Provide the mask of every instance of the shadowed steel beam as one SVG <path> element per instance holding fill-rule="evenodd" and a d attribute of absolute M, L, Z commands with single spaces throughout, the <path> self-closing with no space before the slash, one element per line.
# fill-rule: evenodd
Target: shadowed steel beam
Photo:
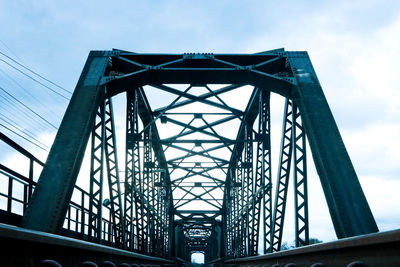
<path fill-rule="evenodd" d="M 219 103 L 200 97 L 184 92 L 178 90 L 164 85 L 151 85 L 154 87 L 164 91 L 167 92 L 181 96 L 194 101 L 199 102 L 225 110 L 227 110 L 233 113 L 234 114 L 241 115 L 242 112 L 239 110 Z M 170 107 L 164 109 L 167 110 L 175 108 L 175 105 L 171 105 Z"/>
<path fill-rule="evenodd" d="M 109 187 L 110 204 L 113 225 L 113 229 L 115 234 L 115 240 L 116 246 L 122 247 L 125 243 L 125 229 L 123 220 L 124 220 L 122 201 L 122 193 L 120 183 L 118 161 L 118 156 L 116 142 L 116 137 L 112 99 L 105 99 L 105 108 L 104 112 L 105 120 L 105 158 L 107 171 L 107 175 Z"/>
<path fill-rule="evenodd" d="M 338 238 L 342 238 L 376 232 L 378 229 L 350 159 L 343 142 L 336 124 L 311 63 L 307 52 L 287 52 L 288 59 L 294 75 L 299 85 L 293 87 L 293 98 L 300 111 L 304 126 L 307 135 L 317 171 L 319 175 L 336 233 Z"/>
<path fill-rule="evenodd" d="M 292 127 L 293 157 L 293 173 L 294 195 L 295 219 L 295 243 L 296 247 L 304 246 L 309 244 L 309 230 L 308 207 L 307 173 L 306 154 L 306 138 L 304 129 L 299 112 L 295 103 L 293 103 L 292 109 L 293 123 Z"/>
<path fill-rule="evenodd" d="M 272 221 L 272 230 L 271 252 L 280 251 L 282 242 L 283 229 L 285 218 L 286 203 L 290 172 L 292 155 L 292 133 L 293 121 L 292 110 L 293 104 L 291 100 L 287 99 L 286 98 L 283 119 L 282 134 L 278 172 L 277 177 L 275 198 Z"/>
<path fill-rule="evenodd" d="M 127 101 L 126 116 L 126 154 L 125 177 L 124 186 L 125 190 L 124 201 L 125 216 L 124 221 L 126 233 L 126 247 L 131 250 L 135 250 L 139 252 L 144 252 L 143 241 L 143 224 L 144 204 L 143 199 L 139 194 L 142 190 L 142 174 L 139 144 L 138 139 L 139 126 L 138 109 L 138 98 L 136 90 L 128 90 L 126 96 Z"/>
<path fill-rule="evenodd" d="M 235 69 L 201 68 L 197 69 L 193 68 L 179 68 L 181 69 L 164 68 L 137 72 L 129 76 L 123 76 L 108 80 L 104 80 L 104 84 L 107 84 L 110 96 L 112 96 L 124 91 L 124 88 L 131 86 L 140 86 L 148 84 L 159 84 L 163 83 L 170 84 L 202 84 L 206 83 L 211 84 L 240 84 L 249 83 L 257 87 L 267 87 L 267 89 L 277 93 L 286 97 L 290 94 L 293 83 L 289 78 L 284 79 L 277 76 L 271 75 L 267 76 L 256 73 L 246 69 Z"/>
<path fill-rule="evenodd" d="M 21 226 L 27 228 L 52 233 L 60 232 L 61 229 L 84 154 L 86 146 L 93 123 L 94 118 L 100 101 L 104 99 L 104 87 L 98 85 L 102 77 L 109 60 L 110 52 L 102 51 L 92 51 L 89 55 L 82 73 L 64 116 L 42 172 L 38 181 L 38 185 L 34 191 L 23 219 Z"/>
<path fill-rule="evenodd" d="M 228 92 L 238 88 L 241 85 L 231 85 L 218 89 L 212 92 L 207 93 L 197 96 L 197 99 L 199 99 L 203 100 L 213 96 L 217 96 L 220 94 Z M 196 100 L 194 99 L 187 99 L 175 104 L 173 107 L 169 108 L 170 109 L 171 109 L 183 106 L 196 102 Z M 162 108 L 155 109 L 154 112 L 157 113 L 161 112 L 167 109 L 167 107 L 160 107 Z"/>
<path fill-rule="evenodd" d="M 103 100 L 97 112 L 92 130 L 91 139 L 91 155 L 90 180 L 89 203 L 89 217 L 88 234 L 89 240 L 100 243 L 103 230 L 102 217 L 103 219 L 103 187 L 104 175 L 103 170 L 105 143 L 105 131 L 104 102 Z"/>

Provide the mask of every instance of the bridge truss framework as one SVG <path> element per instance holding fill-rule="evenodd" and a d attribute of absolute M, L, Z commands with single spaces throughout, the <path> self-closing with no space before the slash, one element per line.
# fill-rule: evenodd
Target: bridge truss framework
<path fill-rule="evenodd" d="M 90 52 L 88 58 L 37 184 L 24 214 L 21 225 L 26 228 L 59 234 L 71 216 L 71 199 L 86 147 L 89 142 L 91 151 L 89 200 L 85 204 L 83 193 L 81 208 L 74 213 L 76 217 L 74 230 L 81 238 L 145 254 L 162 257 L 178 257 L 190 261 L 190 254 L 196 251 L 204 251 L 207 262 L 219 257 L 232 258 L 257 255 L 261 243 L 265 253 L 279 251 L 281 246 L 290 171 L 292 166 L 295 197 L 295 246 L 307 245 L 309 241 L 307 190 L 306 135 L 338 238 L 354 236 L 378 231 L 377 227 L 307 53 L 303 52 L 290 52 L 279 49 L 255 54 L 140 54 L 119 50 Z M 286 97 L 277 181 L 273 195 L 273 177 L 271 171 L 271 131 L 270 96 L 272 92 Z M 118 137 L 116 133 L 112 97 L 122 93 L 126 94 L 125 160 L 123 182 L 120 176 L 121 171 L 117 150 Z M 246 85 L 252 85 L 250 99 L 242 111 L 223 99 L 224 93 L 236 91 Z M 177 97 L 167 105 L 152 109 L 145 89 L 147 85 Z M 216 129 L 226 123 L 235 120 L 239 122 L 236 138 L 232 138 Z M 173 124 L 180 132 L 166 136 L 160 127 Z M 181 110 L 198 102 L 210 109 Z M 200 87 L 204 90 L 199 95 L 190 91 Z M 167 152 L 171 150 L 180 152 L 174 156 Z M 215 89 L 211 85 L 223 85 Z"/>

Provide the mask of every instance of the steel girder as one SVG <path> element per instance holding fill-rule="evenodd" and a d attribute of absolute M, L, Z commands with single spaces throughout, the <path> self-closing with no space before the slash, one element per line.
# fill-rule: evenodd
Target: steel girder
<path fill-rule="evenodd" d="M 362 189 L 331 112 L 307 53 L 305 52 L 287 52 L 288 59 L 288 63 L 297 82 L 297 85 L 293 87 L 292 98 L 297 105 L 300 111 L 316 168 L 322 185 L 336 233 L 339 238 L 370 233 L 379 231 Z"/>
<path fill-rule="evenodd" d="M 292 158 L 294 167 L 293 173 L 295 218 L 295 247 L 309 245 L 309 229 L 308 210 L 307 177 L 306 154 L 306 145 L 305 132 L 303 128 L 299 111 L 295 103 L 286 98 L 283 120 L 283 127 L 281 143 L 280 159 L 280 163 L 278 168 L 277 183 L 273 213 L 272 231 L 271 244 L 272 244 L 271 251 L 278 251 L 281 249 L 283 229 L 285 216 L 286 202 L 289 181 L 289 177 Z"/>
<path fill-rule="evenodd" d="M 105 123 L 104 122 L 105 131 L 104 129 L 105 139 L 105 155 L 108 183 L 110 202 L 110 210 L 115 241 L 117 247 L 123 247 L 125 243 L 125 231 L 124 216 L 122 202 L 122 192 L 120 184 L 121 184 L 119 175 L 118 156 L 117 150 L 115 125 L 114 120 L 112 99 L 105 99 L 104 117 Z"/>
<path fill-rule="evenodd" d="M 99 106 L 105 95 L 104 88 L 100 83 L 109 61 L 110 52 L 95 51 L 90 53 L 75 90 L 58 131 L 55 141 L 49 154 L 47 163 L 43 169 L 39 179 L 38 184 L 33 194 L 28 207 L 24 215 L 22 226 L 32 229 L 55 233 L 61 230 L 65 216 L 83 157 L 86 146 L 92 127 L 95 116 Z"/>
<path fill-rule="evenodd" d="M 376 225 L 308 56 L 306 52 L 286 52 L 282 49 L 249 55 L 219 54 L 189 54 L 177 55 L 137 54 L 120 50 L 91 52 L 70 103 L 22 223 L 24 227 L 50 232 L 60 231 L 81 163 L 90 132 L 101 142 L 100 150 L 107 149 L 105 120 L 93 128 L 97 112 L 106 99 L 127 90 L 126 167 L 123 214 L 118 199 L 113 197 L 115 222 L 119 222 L 118 215 L 123 217 L 123 223 L 115 228 L 116 240 L 122 240 L 126 249 L 152 254 L 161 246 L 165 255 L 179 241 L 173 231 L 176 218 L 182 218 L 182 226 L 190 226 L 192 218 L 198 222 L 211 218 L 212 224 L 222 220 L 222 235 L 225 242 L 222 249 L 225 255 L 240 256 L 256 254 L 259 235 L 260 216 L 263 215 L 264 253 L 275 249 L 274 239 L 280 239 L 279 229 L 283 224 L 276 223 L 284 208 L 276 211 L 272 217 L 269 127 L 269 92 L 274 92 L 290 99 L 298 106 L 302 120 L 298 122 L 299 116 L 292 118 L 292 141 L 293 151 L 288 151 L 285 127 L 283 150 L 284 157 L 294 157 L 297 222 L 296 232 L 298 245 L 307 243 L 308 236 L 306 199 L 305 136 L 306 132 L 338 238 L 377 231 Z M 221 95 L 247 84 L 255 86 L 245 111 L 238 109 L 223 100 Z M 144 92 L 144 85 L 151 85 L 155 88 L 176 97 L 170 104 L 152 110 Z M 101 233 L 100 221 L 96 224 L 97 207 L 101 206 L 101 196 L 93 186 L 92 197 L 91 227 L 99 234 L 91 234 L 97 238 Z M 230 120 L 240 120 L 240 125 L 236 139 L 229 138 L 216 129 Z M 172 124 L 181 129 L 179 133 L 165 138 L 158 134 L 159 122 Z M 220 112 L 183 112 L 178 109 L 200 102 Z M 196 201 L 201 201 L 210 211 L 199 217 L 190 207 Z M 100 173 L 93 163 L 92 185 L 102 185 Z M 289 168 L 281 157 L 281 170 L 279 181 L 287 179 Z M 230 159 L 221 157 L 217 152 L 225 148 L 231 155 Z M 170 150 L 180 151 L 180 155 L 165 159 Z M 230 84 L 218 89 L 211 89 L 207 84 Z M 195 87 L 201 87 L 208 91 L 199 94 L 192 93 Z M 187 158 L 203 157 L 203 162 L 190 162 Z M 169 84 L 189 84 L 185 89 L 179 89 Z M 177 119 L 173 116 L 192 116 L 192 120 Z M 165 191 L 161 197 L 155 188 L 161 186 Z M 253 143 L 257 148 L 257 159 L 253 159 Z M 259 121 L 258 130 L 252 129 L 257 117 Z M 205 116 L 219 116 L 218 120 L 210 120 Z M 215 197 L 218 191 L 224 192 L 223 198 Z M 95 162 L 104 163 L 101 157 L 95 156 Z M 106 152 L 106 158 L 113 159 L 112 153 Z M 176 200 L 172 198 L 178 191 L 181 195 Z M 208 181 L 192 182 L 199 178 Z M 285 196 L 277 200 L 285 203 Z M 137 125 L 140 117 L 142 129 Z M 163 169 L 165 174 L 154 172 Z M 184 210 L 191 216 L 182 215 Z M 283 189 L 288 182 L 282 182 Z M 176 178 L 171 181 L 171 174 Z"/>
<path fill-rule="evenodd" d="M 89 239 L 98 242 L 102 241 L 103 225 L 103 207 L 103 175 L 105 140 L 105 138 L 104 101 L 98 109 L 92 130 L 91 147 L 91 163 L 89 201 L 89 220 L 88 233 Z"/>
<path fill-rule="evenodd" d="M 286 99 L 284 111 L 281 143 L 279 165 L 276 185 L 276 189 L 273 213 L 272 233 L 273 233 L 271 242 L 272 246 L 272 251 L 280 251 L 281 247 L 282 238 L 285 215 L 286 203 L 289 180 L 290 171 L 292 156 L 293 141 L 292 143 L 293 130 L 292 101 Z"/>
<path fill-rule="evenodd" d="M 105 229 L 103 229 L 103 186 L 104 174 L 103 169 L 105 164 L 107 171 L 107 175 L 109 194 L 110 198 L 106 204 L 110 206 L 110 216 L 112 224 L 112 233 L 108 233 L 113 239 L 108 241 L 115 243 L 117 247 L 121 247 L 124 243 L 124 225 L 122 221 L 123 216 L 122 209 L 122 203 L 121 198 L 122 192 L 120 188 L 119 171 L 118 164 L 114 121 L 112 103 L 111 99 L 106 99 L 100 106 L 98 110 L 92 131 L 91 154 L 90 188 L 89 195 L 89 214 L 88 235 L 89 239 L 98 242 L 105 239 Z"/>
<path fill-rule="evenodd" d="M 125 214 L 125 228 L 127 232 L 127 236 L 126 236 L 130 250 L 135 250 L 144 253 L 144 224 L 143 220 L 144 206 L 144 201 L 139 194 L 142 190 L 142 178 L 140 159 L 139 143 L 140 137 L 138 133 L 139 129 L 138 102 L 138 93 L 134 90 L 127 91 L 127 104 L 126 137 L 126 156 L 125 179 L 125 196 L 124 200 Z"/>
<path fill-rule="evenodd" d="M 150 254 L 161 256 L 167 256 L 170 250 L 170 221 L 171 193 L 168 175 L 165 171 L 160 174 L 159 171 L 166 169 L 165 160 L 160 152 L 160 145 L 151 140 L 158 139 L 158 134 L 153 126 L 146 127 L 151 121 L 151 115 L 148 109 L 148 103 L 139 87 L 138 90 L 127 91 L 127 118 L 126 139 L 127 143 L 126 160 L 125 201 L 125 206 L 126 214 L 131 214 L 125 217 L 126 228 L 130 231 L 128 234 L 130 241 L 126 243 L 130 249 L 141 253 Z M 143 133 L 140 133 L 139 124 L 140 119 L 145 129 Z M 140 144 L 143 144 L 143 150 L 140 149 Z"/>
<path fill-rule="evenodd" d="M 262 181 L 257 183 L 262 186 L 255 188 L 255 192 L 261 189 L 260 193 L 262 197 L 263 217 L 263 230 L 264 238 L 263 242 L 264 246 L 264 253 L 270 252 L 272 243 L 271 241 L 272 213 L 272 197 L 271 190 L 272 186 L 271 179 L 271 156 L 270 111 L 270 94 L 264 90 L 260 93 L 258 137 L 259 139 L 257 149 L 257 172 L 259 176 L 258 179 Z M 257 255 L 258 251 L 258 231 L 253 238 L 253 242 L 254 248 L 251 255 Z M 258 209 L 257 205 L 254 205 L 254 212 Z M 259 216 L 260 211 L 259 211 L 253 215 Z M 259 204 L 259 201 L 255 202 Z"/>
<path fill-rule="evenodd" d="M 307 177 L 306 150 L 306 140 L 304 128 L 301 121 L 300 114 L 295 103 L 293 103 L 292 111 L 293 119 L 292 135 L 293 149 L 293 161 L 294 169 L 293 176 L 294 190 L 295 224 L 295 243 L 296 247 L 307 245 L 309 244 L 308 202 Z"/>

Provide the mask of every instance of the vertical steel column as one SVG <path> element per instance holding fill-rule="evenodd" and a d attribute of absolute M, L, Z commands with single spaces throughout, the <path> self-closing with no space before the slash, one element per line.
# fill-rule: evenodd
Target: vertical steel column
<path fill-rule="evenodd" d="M 88 232 L 89 240 L 100 242 L 102 239 L 102 223 L 103 191 L 103 177 L 105 138 L 105 127 L 104 108 L 105 102 L 103 101 L 98 109 L 92 130 L 91 147 L 91 159 L 89 203 L 89 211 Z"/>
<path fill-rule="evenodd" d="M 134 242 L 134 209 L 133 205 L 134 201 L 134 194 L 133 187 L 134 189 L 133 174 L 134 166 L 133 162 L 134 146 L 134 137 L 135 126 L 137 118 L 137 114 L 135 114 L 135 92 L 132 90 L 128 90 L 126 94 L 127 103 L 126 116 L 126 139 L 125 164 L 124 199 L 124 215 L 125 235 L 126 233 L 125 240 L 126 242 L 125 247 L 133 251 L 135 247 Z"/>
<path fill-rule="evenodd" d="M 112 220 L 115 241 L 116 247 L 122 247 L 125 243 L 125 232 L 124 230 L 125 226 L 123 220 L 122 200 L 121 199 L 122 192 L 120 186 L 118 162 L 116 142 L 116 135 L 115 131 L 113 109 L 112 101 L 109 97 L 105 102 L 105 110 L 104 114 L 105 118 L 105 143 L 106 165 L 107 169 L 109 190 L 110 200 L 110 209 Z"/>
<path fill-rule="evenodd" d="M 309 231 L 308 208 L 307 178 L 306 149 L 306 139 L 304 130 L 299 112 L 295 103 L 293 103 L 292 121 L 293 123 L 292 133 L 293 133 L 292 139 L 293 145 L 293 158 L 294 168 L 293 172 L 294 184 L 294 195 L 295 217 L 295 245 L 298 247 L 309 244 Z"/>
<path fill-rule="evenodd" d="M 162 206 L 161 207 L 161 218 L 163 222 L 161 222 L 161 227 L 160 240 L 162 257 L 167 257 L 168 255 L 168 236 L 169 230 L 168 228 L 169 224 L 168 203 L 168 198 L 167 191 L 164 187 L 162 190 L 164 190 L 160 197 L 161 199 Z M 165 188 L 166 186 L 166 179 L 165 174 L 164 172 L 165 175 L 161 174 L 162 182 L 163 180 L 162 184 Z"/>
<path fill-rule="evenodd" d="M 143 223 L 144 223 L 143 227 L 144 231 L 144 242 L 145 254 L 150 252 L 152 238 L 151 233 L 154 229 L 151 229 L 152 213 L 149 205 L 151 196 L 151 190 L 153 189 L 151 185 L 152 179 L 153 174 L 154 164 L 152 157 L 152 142 L 150 141 L 151 135 L 152 125 L 144 131 L 143 146 L 143 171 L 144 169 L 143 176 L 143 183 L 142 187 L 143 197 L 143 202 L 148 202 L 144 206 Z"/>
<path fill-rule="evenodd" d="M 232 172 L 230 169 L 229 171 L 227 180 L 229 184 L 226 187 L 225 192 L 225 207 L 224 216 L 225 220 L 224 221 L 224 225 L 223 236 L 225 237 L 223 241 L 224 242 L 224 252 L 225 256 L 231 255 L 232 243 L 233 234 L 232 229 L 233 224 L 232 222 L 234 209 L 233 211 L 233 192 L 234 186 L 233 181 Z"/>
<path fill-rule="evenodd" d="M 259 112 L 257 140 L 257 150 L 256 173 L 256 179 L 254 187 L 253 222 L 252 227 L 252 234 L 251 239 L 252 239 L 250 255 L 257 255 L 258 251 L 258 245 L 260 226 L 261 204 L 264 210 L 263 225 L 263 236 L 264 251 L 270 247 L 271 223 L 271 171 L 270 164 L 271 166 L 270 132 L 270 92 L 265 90 L 261 90 L 259 96 Z"/>
<path fill-rule="evenodd" d="M 233 255 L 234 231 L 233 233 L 234 222 L 233 221 L 235 209 L 234 204 L 234 176 L 235 178 L 234 171 L 231 169 L 228 170 L 228 175 L 230 182 L 231 186 L 230 187 L 229 200 L 231 200 L 227 204 L 227 213 L 226 215 L 228 219 L 227 224 L 228 222 L 227 231 L 227 236 L 229 236 L 226 243 L 225 254 L 228 255 Z"/>
<path fill-rule="evenodd" d="M 235 211 L 234 221 L 235 219 L 234 226 L 234 233 L 235 237 L 234 248 L 234 257 L 236 257 L 240 256 L 241 242 L 242 235 L 241 234 L 241 218 L 242 206 L 241 202 L 242 188 L 242 164 L 241 157 L 237 158 L 237 167 L 235 171 L 236 194 L 235 202 L 234 202 L 236 213 Z"/>
<path fill-rule="evenodd" d="M 279 165 L 278 169 L 277 182 L 273 214 L 272 229 L 273 234 L 272 239 L 272 252 L 276 251 L 280 251 L 282 242 L 282 238 L 285 215 L 286 204 L 290 170 L 291 166 L 292 150 L 293 146 L 292 139 L 293 120 L 292 111 L 292 101 L 286 98 L 285 104 L 283 120 Z"/>
<path fill-rule="evenodd" d="M 156 201 L 157 205 L 157 211 L 158 215 L 157 219 L 156 244 L 157 244 L 155 249 L 159 256 L 163 257 L 166 256 L 165 253 L 164 239 L 165 237 L 165 227 L 168 223 L 165 206 L 166 202 L 165 200 L 166 198 L 166 193 L 165 186 L 166 188 L 166 183 L 165 178 L 166 174 L 164 171 L 158 174 L 159 181 L 158 181 L 160 186 L 157 193 L 157 197 Z"/>
<path fill-rule="evenodd" d="M 166 197 L 167 195 L 166 202 L 166 214 L 168 218 L 167 231 L 167 237 L 165 241 L 166 252 L 169 257 L 172 257 L 174 254 L 173 246 L 175 241 L 174 238 L 175 238 L 174 233 L 175 224 L 174 220 L 175 212 L 173 205 L 173 202 L 172 191 L 171 187 L 167 187 L 167 192 Z"/>
<path fill-rule="evenodd" d="M 159 250 L 157 250 L 158 238 L 159 238 L 158 234 L 159 216 L 159 212 L 158 205 L 156 197 L 157 196 L 155 184 L 158 179 L 159 174 L 158 170 L 159 168 L 156 156 L 154 160 L 155 165 L 152 174 L 150 185 L 151 192 L 150 193 L 150 206 L 152 209 L 152 217 L 149 223 L 150 225 L 150 233 L 151 243 L 150 250 L 152 255 L 157 255 L 155 254 L 159 252 Z"/>
<path fill-rule="evenodd" d="M 158 219 L 162 217 L 162 213 L 161 209 L 162 205 L 162 200 L 160 196 L 161 191 L 162 189 L 161 176 L 159 172 L 156 172 L 154 177 L 153 186 L 153 199 L 155 211 L 155 216 L 154 228 L 155 226 L 154 242 L 152 248 L 153 253 L 156 255 L 161 256 L 162 249 L 161 248 L 161 230 L 160 228 L 163 222 Z M 158 183 L 158 187 L 156 187 L 156 183 Z"/>
<path fill-rule="evenodd" d="M 143 223 L 142 218 L 143 210 L 142 199 L 139 195 L 138 191 L 140 191 L 141 185 L 141 171 L 139 151 L 139 146 L 140 136 L 138 133 L 139 129 L 138 106 L 138 102 L 137 95 L 135 90 L 129 90 L 127 93 L 127 110 L 126 143 L 126 166 L 125 189 L 124 207 L 126 239 L 127 247 L 131 250 L 135 250 L 139 252 L 143 252 Z"/>
<path fill-rule="evenodd" d="M 243 159 L 243 155 L 241 155 L 238 161 L 237 178 L 238 180 L 241 184 L 241 186 L 238 193 L 238 200 L 239 198 L 238 205 L 239 205 L 238 212 L 238 218 L 237 216 L 238 222 L 238 243 L 237 245 L 238 253 L 238 257 L 245 256 L 245 230 L 244 220 L 245 200 L 245 190 L 246 182 L 244 178 L 245 177 L 243 173 L 244 171 L 245 163 Z"/>
<path fill-rule="evenodd" d="M 293 87 L 292 93 L 293 99 L 299 108 L 307 135 L 317 171 L 322 185 L 336 233 L 339 238 L 365 234 L 379 231 L 366 199 L 349 156 L 347 152 L 334 119 L 317 78 L 307 53 L 305 52 L 286 52 L 285 54 L 288 58 L 289 65 L 298 84 Z"/>
<path fill-rule="evenodd" d="M 250 250 L 249 255 L 257 255 L 260 225 L 260 218 L 261 204 L 263 197 L 262 193 L 264 192 L 263 185 L 263 158 L 262 141 L 258 139 L 257 142 L 256 168 L 255 172 L 254 193 L 254 202 L 252 208 L 252 215 L 253 219 L 252 224 L 250 229 L 251 233 L 250 238 L 251 238 L 249 246 Z M 259 138 L 260 132 L 260 128 L 262 117 L 260 112 L 259 123 L 259 130 L 257 134 Z"/>
<path fill-rule="evenodd" d="M 251 236 L 250 225 L 252 225 L 253 220 L 251 211 L 252 209 L 251 201 L 253 196 L 253 129 L 253 125 L 247 125 L 245 130 L 245 134 L 244 161 L 244 175 L 243 179 L 244 183 L 243 189 L 244 195 L 244 209 L 242 214 L 243 218 L 243 233 L 244 237 L 243 244 L 244 255 L 247 256 L 250 254 L 251 248 Z"/>

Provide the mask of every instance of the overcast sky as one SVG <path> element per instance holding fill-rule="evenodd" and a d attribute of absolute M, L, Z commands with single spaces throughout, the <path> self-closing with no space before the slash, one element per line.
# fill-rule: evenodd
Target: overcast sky
<path fill-rule="evenodd" d="M 89 51 L 117 48 L 137 52 L 168 52 L 172 53 L 195 52 L 212 52 L 253 53 L 283 47 L 287 50 L 304 50 L 308 51 L 366 195 L 380 230 L 400 228 L 400 156 L 398 151 L 400 147 L 400 35 L 400 2 L 376 0 L 336 1 L 107 1 L 16 1 L 0 0 L 0 51 L 16 59 L 69 91 L 73 91 Z M 0 86 L 9 90 L 44 116 L 57 127 L 68 102 L 20 74 L 0 60 Z M 310 196 L 311 235 L 327 241 L 335 238 L 328 216 L 321 189 L 316 178 L 310 178 L 312 182 Z M 30 124 L 30 119 L 16 114 L 4 101 L 0 103 L 1 114 L 10 117 L 31 131 L 33 135 L 48 146 L 49 137 L 54 136 L 54 129 L 46 123 L 40 128 Z M 25 147 L 43 157 L 47 154 L 10 134 Z M 1 151 L 0 161 L 10 161 L 9 154 Z M 7 74 L 20 83 L 20 88 L 7 78 Z M 21 88 L 28 88 L 33 97 L 23 93 Z M 2 127 L 1 132 L 8 133 Z"/>

